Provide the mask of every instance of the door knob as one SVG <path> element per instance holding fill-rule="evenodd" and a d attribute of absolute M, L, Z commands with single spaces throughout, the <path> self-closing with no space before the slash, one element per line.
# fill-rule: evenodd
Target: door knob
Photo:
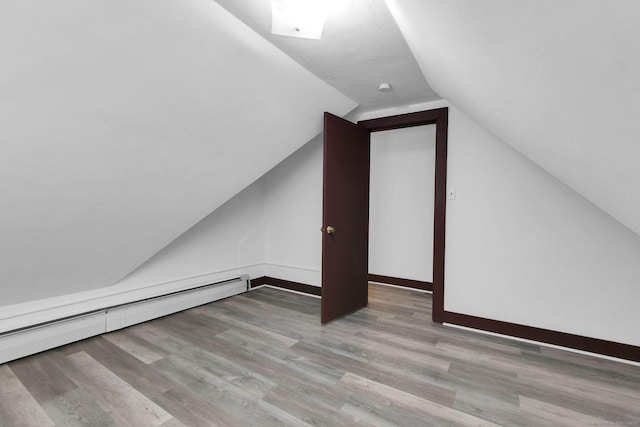
<path fill-rule="evenodd" d="M 335 232 L 335 228 L 329 225 L 325 229 L 324 227 L 320 229 L 322 232 L 326 232 L 327 234 L 331 234 Z"/>

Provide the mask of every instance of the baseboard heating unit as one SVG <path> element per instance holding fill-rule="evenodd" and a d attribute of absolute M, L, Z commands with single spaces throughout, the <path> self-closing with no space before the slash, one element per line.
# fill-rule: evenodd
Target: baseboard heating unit
<path fill-rule="evenodd" d="M 242 293 L 248 290 L 249 277 L 245 275 L 213 283 L 153 296 L 107 307 L 96 309 L 9 330 L 0 333 L 0 364 L 46 350 L 105 333 L 113 331 L 164 316 Z"/>

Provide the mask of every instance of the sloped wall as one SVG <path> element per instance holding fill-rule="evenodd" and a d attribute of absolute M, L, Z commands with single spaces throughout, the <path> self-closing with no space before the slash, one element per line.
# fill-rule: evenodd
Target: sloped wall
<path fill-rule="evenodd" d="M 222 278 L 226 278 L 248 274 L 253 278 L 264 275 L 265 245 L 265 231 L 264 208 L 265 188 L 264 179 L 261 178 L 242 191 L 180 236 L 129 275 L 119 282 L 116 286 L 135 288 L 182 280 L 186 278 L 217 274 Z"/>
<path fill-rule="evenodd" d="M 456 108 L 450 108 L 448 186 L 456 188 L 456 200 L 448 200 L 447 207 L 445 286 L 445 310 L 449 311 L 640 346 L 638 301 L 640 297 L 640 238 L 609 215 L 480 126 Z"/>
<path fill-rule="evenodd" d="M 459 0 L 449 1 L 427 0 L 386 0 L 430 86 L 439 94 L 500 138 L 607 212 L 636 233 L 640 233 L 640 168 L 636 167 L 640 154 L 640 80 L 640 31 L 640 3 L 633 0 L 612 1 L 548 0 L 520 2 Z"/>
<path fill-rule="evenodd" d="M 0 171 L 0 289 L 4 305 L 101 288 L 115 283 L 320 132 L 323 110 L 346 114 L 356 104 L 325 84 L 210 0 L 129 1 L 125 2 L 66 0 L 56 2 L 11 0 L 0 3 L 0 93 L 1 140 Z"/>
<path fill-rule="evenodd" d="M 321 286 L 322 236 L 320 229 L 322 225 L 322 184 L 323 174 L 322 165 L 323 153 L 322 134 L 311 141 L 282 162 L 265 176 L 265 202 L 266 250 L 265 269 L 268 276 L 317 286 Z"/>

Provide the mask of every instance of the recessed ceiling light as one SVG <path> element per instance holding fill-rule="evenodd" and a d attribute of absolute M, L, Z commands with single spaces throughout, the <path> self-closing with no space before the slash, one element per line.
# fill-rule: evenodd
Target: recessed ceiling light
<path fill-rule="evenodd" d="M 381 92 L 388 92 L 393 90 L 392 86 L 388 83 L 384 82 L 379 84 L 378 89 Z"/>

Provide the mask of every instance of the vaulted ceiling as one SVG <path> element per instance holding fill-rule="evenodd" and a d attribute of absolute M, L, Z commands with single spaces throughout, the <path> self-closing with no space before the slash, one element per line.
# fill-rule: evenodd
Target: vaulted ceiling
<path fill-rule="evenodd" d="M 0 259 L 0 284 L 11 284 L 3 294 L 3 305 L 58 294 L 102 287 L 113 284 L 320 132 L 323 110 L 343 115 L 356 108 L 371 110 L 444 98 L 634 231 L 640 234 L 640 143 L 640 30 L 640 4 L 634 0 L 543 0 L 514 2 L 497 0 L 347 0 L 343 15 L 329 18 L 321 41 L 286 38 L 270 34 L 269 0 L 129 0 L 121 3 L 108 0 L 11 0 L 0 2 L 0 145 Z M 395 90 L 383 94 L 376 90 L 379 83 L 389 82 Z"/>
<path fill-rule="evenodd" d="M 320 40 L 304 39 L 271 34 L 272 15 L 271 10 L 271 0 L 215 0 L 274 45 L 326 82 L 358 103 L 360 112 L 441 99 L 429 86 L 384 0 L 335 0 L 340 5 L 334 12 L 329 14 Z M 394 90 L 382 93 L 377 90 L 379 83 L 388 82 Z"/>
<path fill-rule="evenodd" d="M 472 117 L 483 126 L 634 231 L 640 234 L 640 168 L 635 166 L 640 156 L 640 78 L 640 29 L 640 4 L 633 0 L 612 1 L 551 0 L 512 2 L 501 0 L 385 0 L 346 0 L 339 15 L 329 17 L 322 40 L 306 40 L 270 34 L 270 0 L 217 0 L 264 37 L 321 78 L 358 102 L 360 111 L 444 98 Z M 378 82 L 389 81 L 397 90 L 383 95 L 375 90 Z"/>

